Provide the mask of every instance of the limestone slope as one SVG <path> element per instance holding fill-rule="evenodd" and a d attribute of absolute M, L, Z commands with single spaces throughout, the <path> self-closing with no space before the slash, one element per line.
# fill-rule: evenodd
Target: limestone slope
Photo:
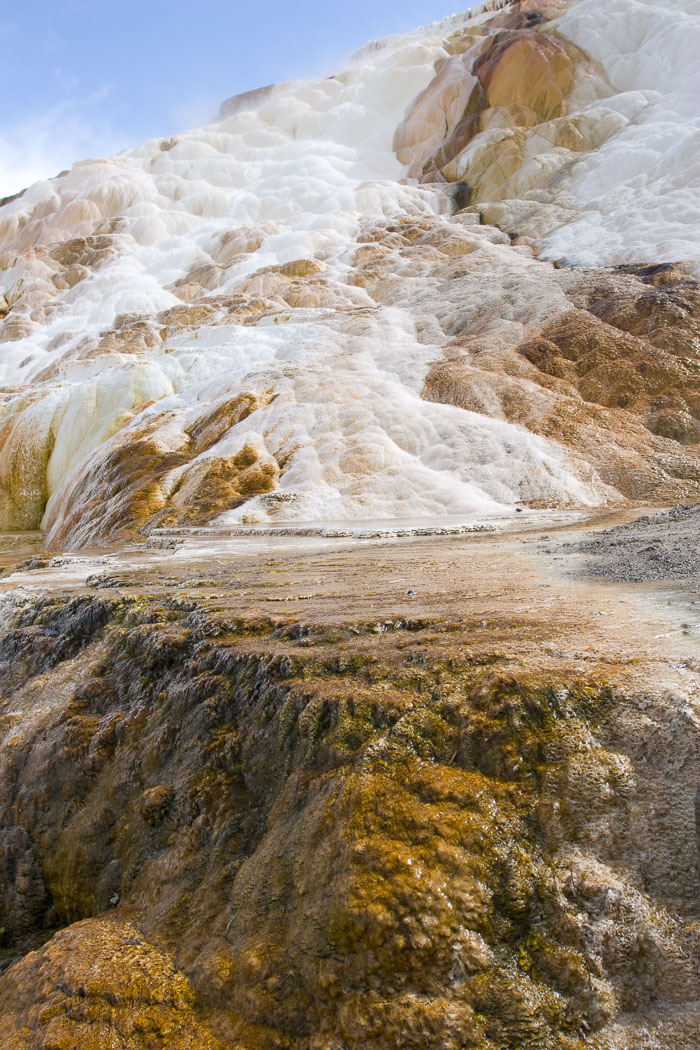
<path fill-rule="evenodd" d="M 280 85 L 228 101 L 212 125 L 102 160 L 90 160 L 0 206 L 0 371 L 0 528 L 44 529 L 55 546 L 76 546 L 137 536 L 157 525 L 244 521 L 467 517 L 506 512 L 516 504 L 567 505 L 633 499 L 686 502 L 698 496 L 700 294 L 697 282 L 697 130 L 694 55 L 700 17 L 696 0 L 674 5 L 617 0 L 611 5 L 527 1 L 472 15 L 468 13 L 365 48 L 332 78 Z"/>

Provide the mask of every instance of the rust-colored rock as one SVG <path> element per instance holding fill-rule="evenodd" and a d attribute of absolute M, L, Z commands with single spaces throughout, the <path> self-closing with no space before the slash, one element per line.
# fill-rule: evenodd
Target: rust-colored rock
<path fill-rule="evenodd" d="M 520 105 L 536 113 L 542 122 L 562 115 L 565 110 L 565 101 L 572 87 L 575 64 L 571 47 L 554 34 L 543 34 L 530 29 L 498 33 L 489 49 L 476 60 L 472 69 L 485 91 L 489 106 Z"/>
<path fill-rule="evenodd" d="M 440 173 L 452 181 L 461 176 L 453 174 L 453 163 L 477 135 L 490 129 L 534 128 L 560 118 L 567 113 L 566 101 L 572 89 L 576 67 L 585 61 L 583 54 L 555 33 L 541 33 L 539 27 L 548 20 L 544 15 L 524 10 L 504 17 L 499 15 L 488 24 L 489 33 L 479 51 L 471 38 L 472 48 L 455 55 L 444 63 L 431 83 L 418 97 L 396 134 L 394 144 L 398 159 L 409 166 L 409 174 L 430 181 Z M 506 182 L 525 163 L 523 140 L 505 177 Z M 481 195 L 486 199 L 494 199 L 493 192 L 487 189 Z"/>
<path fill-rule="evenodd" d="M 523 345 L 520 352 L 544 373 L 564 379 L 576 387 L 584 399 L 611 408 L 623 409 L 641 418 L 652 432 L 688 445 L 700 442 L 700 416 L 698 412 L 698 389 L 700 374 L 695 348 L 700 337 L 700 295 L 694 281 L 677 285 L 669 284 L 637 294 L 622 294 L 597 300 L 588 309 L 570 312 L 543 329 L 538 339 Z"/>
<path fill-rule="evenodd" d="M 667 759 L 673 749 L 675 808 L 695 789 L 692 731 L 662 699 L 625 692 L 630 667 L 610 661 L 581 675 L 558 647 L 539 645 L 545 637 L 569 647 L 574 636 L 565 621 L 513 623 L 514 608 L 484 624 L 417 617 L 377 623 L 271 620 L 254 614 L 239 620 L 143 598 L 42 602 L 22 611 L 0 649 L 5 673 L 5 711 L 18 712 L 42 692 L 55 695 L 14 738 L 0 722 L 0 843 L 12 857 L 1 897 L 5 973 L 0 978 L 0 1039 L 7 1050 L 176 1048 L 267 1050 L 354 1045 L 376 1050 L 422 1050 L 426 1041 L 445 1050 L 516 1050 L 527 1045 L 569 1050 L 614 1050 L 608 1026 L 624 1012 L 644 1011 L 656 995 L 691 1000 L 697 991 L 691 936 L 673 911 L 695 899 L 694 825 L 660 816 L 668 804 Z M 528 637 L 529 659 L 517 654 Z M 68 647 L 57 653 L 58 631 Z"/>
<path fill-rule="evenodd" d="M 276 487 L 279 471 L 277 463 L 268 455 L 261 455 L 254 447 L 246 445 L 232 457 L 207 457 L 192 467 L 171 500 L 171 510 L 162 520 L 168 523 L 205 524 L 226 510 L 235 508 L 254 496 L 270 492 Z"/>
<path fill-rule="evenodd" d="M 137 928 L 127 922 L 106 919 L 83 921 L 59 933 L 43 948 L 26 956 L 3 981 L 3 1005 L 0 1009 L 0 1036 L 5 1050 L 104 1050 L 108 1047 L 123 1050 L 166 1050 L 224 1050 L 196 1009 L 196 996 L 185 976 L 176 970 L 167 954 L 145 941 Z"/>

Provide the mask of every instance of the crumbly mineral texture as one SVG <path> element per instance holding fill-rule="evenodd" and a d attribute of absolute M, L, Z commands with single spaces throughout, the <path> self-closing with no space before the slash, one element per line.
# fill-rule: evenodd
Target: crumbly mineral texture
<path fill-rule="evenodd" d="M 676 507 L 662 514 L 645 515 L 633 522 L 595 535 L 579 545 L 578 550 L 589 556 L 585 571 L 591 574 L 615 580 L 641 582 L 667 580 L 700 582 L 700 504 Z"/>
<path fill-rule="evenodd" d="M 693 1047 L 692 1001 L 697 999 L 696 726 L 682 700 L 652 685 L 627 656 L 599 651 L 582 665 L 566 612 L 549 621 L 514 605 L 486 619 L 402 615 L 377 620 L 263 615 L 171 597 L 139 597 L 131 587 L 106 599 L 92 594 L 18 601 L 2 638 L 0 924 L 3 928 L 0 1037 L 7 1050 L 205 1048 L 423 1048 L 497 1050 L 613 1050 L 642 1024 L 664 1036 L 639 1045 Z"/>

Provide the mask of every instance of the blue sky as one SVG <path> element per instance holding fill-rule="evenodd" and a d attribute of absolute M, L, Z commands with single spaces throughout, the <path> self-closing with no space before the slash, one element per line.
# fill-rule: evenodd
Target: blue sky
<path fill-rule="evenodd" d="M 3 118 L 0 128 L 0 196 L 14 192 L 38 178 L 51 176 L 82 157 L 108 154 L 154 136 L 170 134 L 212 119 L 221 101 L 234 94 L 276 81 L 331 72 L 350 51 L 375 37 L 402 32 L 465 8 L 456 0 L 303 0 L 299 3 L 246 0 L 109 0 L 27 0 L 0 6 L 0 38 L 3 50 L 0 71 Z"/>

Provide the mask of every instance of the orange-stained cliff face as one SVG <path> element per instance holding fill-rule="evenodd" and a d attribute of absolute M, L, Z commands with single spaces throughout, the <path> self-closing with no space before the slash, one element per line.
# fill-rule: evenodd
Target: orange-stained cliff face
<path fill-rule="evenodd" d="M 690 262 L 697 272 L 697 258 L 691 237 L 699 219 L 694 186 L 699 156 L 694 82 L 700 27 L 695 6 L 683 1 L 672 7 L 651 0 L 643 5 L 617 0 L 603 7 L 589 0 L 572 3 L 512 3 L 503 11 L 452 36 L 445 46 L 449 56 L 400 124 L 395 141 L 399 156 L 416 179 L 466 182 L 483 215 L 555 259 L 583 264 L 641 262 Z"/>
<path fill-rule="evenodd" d="M 457 160 L 476 136 L 491 129 L 540 127 L 567 115 L 567 101 L 578 76 L 589 72 L 590 63 L 585 54 L 548 27 L 549 17 L 562 12 L 565 5 L 557 5 L 555 10 L 546 11 L 530 9 L 497 16 L 484 26 L 449 40 L 449 49 L 456 53 L 444 62 L 433 81 L 418 98 L 396 133 L 394 145 L 400 160 L 408 166 L 410 175 L 428 181 L 442 175 L 452 181 L 459 171 Z M 489 182 L 482 170 L 480 174 L 481 196 L 493 196 L 494 175 Z M 512 170 L 504 169 L 501 187 L 525 161 L 521 151 L 511 165 Z M 517 141 L 524 149 L 525 137 Z M 503 156 L 494 159 L 503 166 Z"/>

